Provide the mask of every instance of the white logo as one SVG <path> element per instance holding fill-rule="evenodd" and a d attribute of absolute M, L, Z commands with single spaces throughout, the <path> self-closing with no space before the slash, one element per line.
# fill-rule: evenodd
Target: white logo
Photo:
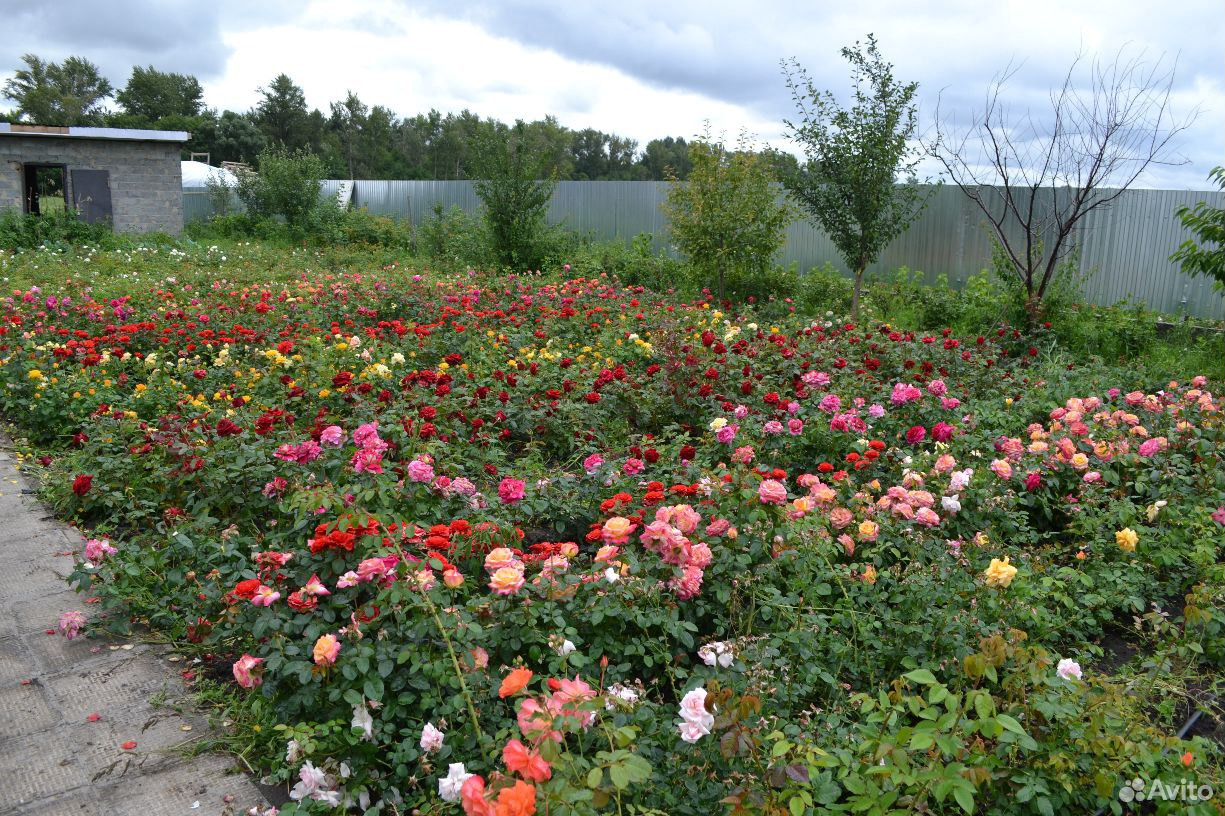
<path fill-rule="evenodd" d="M 1198 785 L 1193 781 L 1182 777 L 1177 784 L 1164 782 L 1159 779 L 1153 779 L 1148 784 L 1138 776 L 1122 786 L 1118 793 L 1118 798 L 1125 803 L 1163 800 L 1168 801 L 1195 802 L 1212 800 L 1215 792 L 1210 785 Z"/>

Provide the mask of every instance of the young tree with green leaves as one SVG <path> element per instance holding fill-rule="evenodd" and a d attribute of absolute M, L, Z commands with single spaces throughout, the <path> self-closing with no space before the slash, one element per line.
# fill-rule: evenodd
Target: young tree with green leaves
<path fill-rule="evenodd" d="M 893 77 L 892 66 L 881 58 L 874 35 L 868 34 L 866 49 L 861 43 L 840 50 L 850 64 L 854 103 L 848 108 L 841 107 L 832 91 L 817 89 L 803 67 L 794 59 L 782 63 L 787 84 L 799 111 L 800 123 L 785 121 L 794 141 L 802 145 L 807 161 L 782 177 L 787 190 L 806 210 L 811 220 L 828 235 L 855 276 L 851 318 L 858 319 L 864 272 L 887 245 L 908 229 L 926 204 L 913 175 L 922 153 L 910 145 L 916 130 L 916 82 L 902 84 Z"/>
<path fill-rule="evenodd" d="M 18 70 L 4 85 L 3 96 L 17 102 L 17 117 L 27 123 L 55 126 L 91 125 L 100 123 L 103 113 L 102 102 L 112 94 L 113 88 L 95 64 L 81 57 L 73 56 L 60 63 L 45 61 L 33 54 L 26 54 L 21 58 L 27 67 Z"/>
<path fill-rule="evenodd" d="M 520 120 L 511 128 L 496 128 L 490 123 L 479 129 L 474 140 L 473 170 L 475 190 L 483 205 L 483 216 L 498 263 L 515 270 L 538 269 L 543 262 L 542 237 L 545 231 L 545 216 L 557 180 L 546 172 L 550 159 L 528 137 L 527 126 Z"/>
<path fill-rule="evenodd" d="M 747 136 L 742 133 L 735 151 L 730 151 L 722 144 L 713 142 L 708 132 L 690 144 L 690 169 L 686 182 L 681 182 L 672 174 L 668 197 L 662 208 L 669 222 L 668 229 L 677 248 L 704 279 L 715 284 L 719 301 L 724 300 L 728 275 L 760 276 L 769 269 L 775 255 L 784 243 L 784 231 L 792 219 L 791 208 L 779 199 L 767 161 L 752 149 Z"/>
<path fill-rule="evenodd" d="M 1201 201 L 1193 207 L 1182 206 L 1175 211 L 1184 227 L 1193 234 L 1195 238 L 1186 240 L 1172 256 L 1170 260 L 1180 263 L 1183 271 L 1192 276 L 1203 275 L 1215 279 L 1217 288 L 1225 290 L 1225 208 L 1215 207 Z M 1225 167 L 1218 166 L 1210 172 L 1209 179 L 1225 190 Z"/>
<path fill-rule="evenodd" d="M 203 92 L 199 82 L 194 76 L 183 74 L 162 72 L 151 66 L 144 68 L 136 66 L 124 88 L 117 93 L 115 98 L 127 113 L 153 124 L 164 118 L 173 117 L 197 117 L 203 112 Z"/>

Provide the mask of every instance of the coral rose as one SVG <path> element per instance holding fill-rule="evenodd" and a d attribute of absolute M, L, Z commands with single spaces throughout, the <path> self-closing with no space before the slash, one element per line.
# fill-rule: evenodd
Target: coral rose
<path fill-rule="evenodd" d="M 499 689 L 499 698 L 504 699 L 515 695 L 525 689 L 532 679 L 534 674 L 531 670 L 521 667 L 513 670 L 503 681 Z"/>

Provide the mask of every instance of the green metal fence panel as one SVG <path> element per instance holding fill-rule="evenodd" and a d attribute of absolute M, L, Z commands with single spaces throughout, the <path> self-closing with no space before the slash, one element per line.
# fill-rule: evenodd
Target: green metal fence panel
<path fill-rule="evenodd" d="M 1077 233 L 1081 292 L 1087 301 L 1107 306 L 1127 299 L 1162 312 L 1225 319 L 1225 299 L 1206 278 L 1191 279 L 1167 259 L 1188 236 L 1175 215 L 1177 207 L 1205 200 L 1215 207 L 1225 206 L 1225 192 L 1128 190 L 1110 205 L 1087 215 Z M 920 272 L 932 284 L 942 275 L 955 287 L 991 265 L 993 240 L 983 216 L 971 200 L 954 186 L 931 187 L 925 210 L 909 230 L 892 243 L 868 270 L 869 276 L 887 276 L 904 266 Z M 601 240 L 629 240 L 642 233 L 651 234 L 657 250 L 670 251 L 666 221 L 659 207 L 667 198 L 669 182 L 603 181 L 565 181 L 557 184 L 548 212 L 548 220 Z M 439 206 L 445 211 L 455 206 L 470 214 L 478 213 L 481 205 L 471 181 L 355 180 L 352 206 L 419 225 Z M 848 273 L 830 238 L 802 217 L 790 226 L 778 262 L 807 270 L 829 263 L 844 274 Z M 185 221 L 207 218 L 211 211 L 204 191 L 184 190 Z M 334 195 L 339 181 L 325 182 L 324 194 Z M 981 188 L 984 196 L 999 195 L 998 188 Z M 1048 191 L 1039 202 L 1049 208 Z"/>

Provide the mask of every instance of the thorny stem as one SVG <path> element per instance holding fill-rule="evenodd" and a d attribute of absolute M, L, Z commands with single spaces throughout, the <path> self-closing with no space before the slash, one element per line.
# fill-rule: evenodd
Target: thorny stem
<path fill-rule="evenodd" d="M 436 606 L 426 593 L 421 593 L 429 606 L 431 615 L 446 645 L 460 688 L 461 693 L 466 703 L 470 717 L 471 717 L 480 743 L 484 744 L 485 738 L 480 725 L 479 719 L 473 699 L 468 689 L 464 676 L 450 637 L 441 619 Z"/>

